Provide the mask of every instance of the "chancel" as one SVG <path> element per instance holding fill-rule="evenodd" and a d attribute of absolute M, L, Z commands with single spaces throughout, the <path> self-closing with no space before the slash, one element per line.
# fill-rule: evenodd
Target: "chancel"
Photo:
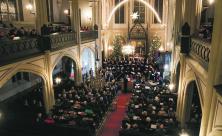
<path fill-rule="evenodd" d="M 222 0 L 0 0 L 0 136 L 7 136 L 143 136 L 222 136 L 222 48 L 222 18 Z"/>

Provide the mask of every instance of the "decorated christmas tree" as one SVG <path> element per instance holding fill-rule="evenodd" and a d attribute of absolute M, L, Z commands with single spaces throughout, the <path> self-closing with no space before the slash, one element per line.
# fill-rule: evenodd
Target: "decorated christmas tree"
<path fill-rule="evenodd" d="M 122 51 L 123 41 L 121 36 L 120 35 L 116 35 L 113 41 L 113 51 L 111 57 L 114 59 L 122 57 Z"/>
<path fill-rule="evenodd" d="M 156 52 L 157 52 L 161 45 L 161 40 L 159 36 L 155 35 L 154 35 L 151 42 L 151 45 L 149 49 L 149 57 L 152 58 L 154 57 Z"/>

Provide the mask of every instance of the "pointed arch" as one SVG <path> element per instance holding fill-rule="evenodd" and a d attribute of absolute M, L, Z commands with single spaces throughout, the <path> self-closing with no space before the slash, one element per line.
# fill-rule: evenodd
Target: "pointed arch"
<path fill-rule="evenodd" d="M 41 77 L 43 80 L 45 85 L 46 83 L 47 85 L 47 77 L 46 73 L 45 73 L 43 68 L 41 68 L 38 66 L 31 64 L 20 64 L 13 67 L 8 68 L 10 69 L 3 71 L 5 72 L 1 75 L 0 80 L 0 88 L 9 80 L 17 73 L 20 72 L 27 72 L 32 73 L 36 75 Z"/>
<path fill-rule="evenodd" d="M 109 14 L 109 18 L 107 20 L 106 24 L 108 27 L 110 22 L 112 18 L 112 17 L 118 9 L 126 3 L 130 1 L 128 0 L 124 0 L 122 1 L 112 9 L 111 13 Z M 163 23 L 162 22 L 158 14 L 154 8 L 155 7 L 153 7 L 147 2 L 143 0 L 135 0 L 141 2 L 142 3 L 149 9 L 150 9 L 159 23 Z"/>

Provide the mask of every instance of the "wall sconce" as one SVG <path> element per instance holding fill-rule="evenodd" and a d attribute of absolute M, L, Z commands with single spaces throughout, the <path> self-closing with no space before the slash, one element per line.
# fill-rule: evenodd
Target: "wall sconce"
<path fill-rule="evenodd" d="M 33 5 L 29 3 L 29 4 L 26 5 L 26 9 L 30 11 L 33 10 Z"/>
<path fill-rule="evenodd" d="M 64 12 L 65 15 L 69 15 L 69 10 L 67 9 L 65 9 Z"/>
<path fill-rule="evenodd" d="M 212 5 L 213 4 L 215 0 L 208 0 L 209 4 Z"/>
<path fill-rule="evenodd" d="M 31 14 L 35 14 L 35 12 L 33 10 L 34 8 L 32 4 L 30 3 L 26 5 L 26 9 L 31 12 L 29 13 Z"/>
<path fill-rule="evenodd" d="M 57 77 L 56 79 L 55 77 L 55 82 L 57 85 L 61 83 L 62 81 L 63 80 L 59 77 Z"/>

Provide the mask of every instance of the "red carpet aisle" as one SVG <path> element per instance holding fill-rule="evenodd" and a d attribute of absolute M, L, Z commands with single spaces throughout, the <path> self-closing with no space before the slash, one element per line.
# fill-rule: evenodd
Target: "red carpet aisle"
<path fill-rule="evenodd" d="M 129 101 L 131 96 L 131 94 L 120 94 L 117 98 L 117 107 L 116 111 L 113 112 L 108 116 L 101 133 L 101 136 L 118 136 L 119 134 L 119 132 L 121 128 L 121 123 L 125 115 L 126 107 L 127 109 L 126 105 Z"/>

